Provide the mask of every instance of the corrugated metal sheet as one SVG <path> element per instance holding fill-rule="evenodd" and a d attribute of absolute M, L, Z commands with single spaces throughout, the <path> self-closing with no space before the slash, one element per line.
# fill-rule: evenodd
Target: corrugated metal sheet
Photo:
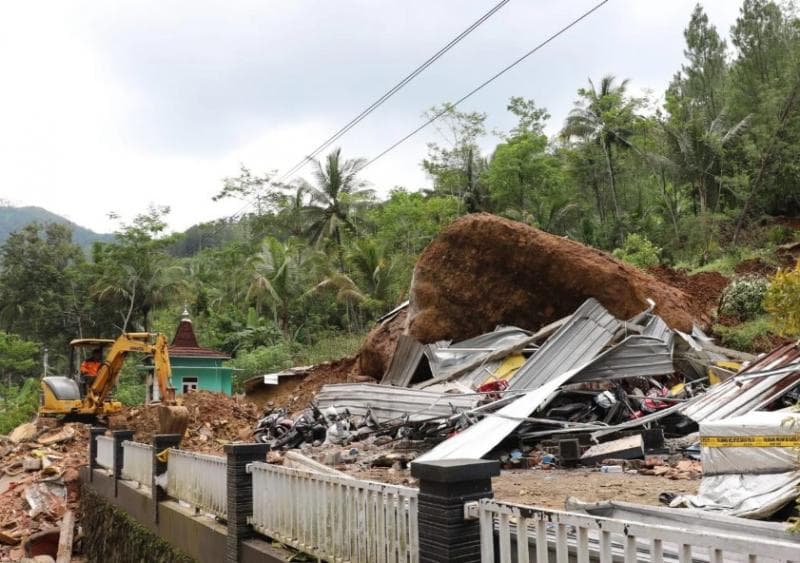
<path fill-rule="evenodd" d="M 547 402 L 560 386 L 567 382 L 577 371 L 562 373 L 551 379 L 541 386 L 529 392 L 497 411 L 500 416 L 489 415 L 479 422 L 450 438 L 416 459 L 415 462 L 450 459 L 479 459 L 488 453 L 519 426 L 521 417 L 525 417 Z"/>
<path fill-rule="evenodd" d="M 455 373 L 467 364 L 477 361 L 482 357 L 488 357 L 493 351 L 525 341 L 530 337 L 531 333 L 520 328 L 511 326 L 501 326 L 492 331 L 467 340 L 452 344 L 446 341 L 436 343 L 427 346 L 425 351 L 434 377 L 445 377 L 451 373 Z"/>
<path fill-rule="evenodd" d="M 709 389 L 704 395 L 697 397 L 684 406 L 682 413 L 697 422 L 716 420 L 741 415 L 764 408 L 800 384 L 800 344 L 790 343 L 777 348 L 751 364 L 735 376 Z M 779 371 L 778 375 L 770 375 L 770 371 Z M 757 375 L 762 371 L 765 375 Z"/>
<path fill-rule="evenodd" d="M 534 389 L 563 373 L 586 365 L 611 341 L 620 325 L 619 321 L 613 316 L 595 299 L 590 298 L 579 307 L 567 323 L 545 342 L 543 346 L 520 368 L 510 382 L 509 388 L 513 390 Z"/>
<path fill-rule="evenodd" d="M 480 398 L 474 395 L 452 394 L 444 394 L 427 391 L 374 384 L 346 384 L 332 384 L 323 386 L 316 398 L 318 407 L 323 410 L 331 406 L 341 409 L 347 408 L 352 414 L 364 415 L 369 407 L 373 415 L 379 423 L 397 419 L 399 421 L 408 414 L 411 421 L 422 421 L 427 419 L 451 416 L 453 413 L 473 409 Z"/>
<path fill-rule="evenodd" d="M 673 359 L 674 333 L 660 317 L 653 315 L 646 322 L 641 335 L 632 335 L 599 356 L 586 368 L 570 381 L 574 383 L 603 379 L 618 379 L 641 376 L 646 377 L 672 374 L 674 370 Z"/>
<path fill-rule="evenodd" d="M 423 355 L 425 347 L 415 339 L 407 335 L 400 335 L 389 366 L 380 383 L 384 385 L 392 385 L 404 387 L 409 385 Z"/>

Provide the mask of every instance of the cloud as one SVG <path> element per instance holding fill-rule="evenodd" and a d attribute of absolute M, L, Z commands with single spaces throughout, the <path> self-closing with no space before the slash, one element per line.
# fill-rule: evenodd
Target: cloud
<path fill-rule="evenodd" d="M 241 162 L 256 170 L 287 169 L 488 9 L 487 2 L 472 0 L 440 2 L 300 0 L 280 3 L 253 0 L 196 2 L 141 0 L 137 2 L 54 2 L 4 3 L 0 8 L 0 61 L 6 78 L 0 105 L 0 196 L 22 203 L 40 205 L 99 231 L 115 227 L 105 214 L 113 209 L 128 220 L 152 202 L 172 206 L 171 226 L 179 229 L 238 210 L 236 203 L 211 203 L 225 176 L 235 175 Z M 683 60 L 683 32 L 695 0 L 660 2 L 615 0 L 464 104 L 464 109 L 488 112 L 488 129 L 514 126 L 505 108 L 510 95 L 523 95 L 550 109 L 552 131 L 557 130 L 572 105 L 577 88 L 607 72 L 632 79 L 632 88 L 662 91 Z M 424 109 L 459 97 L 594 4 L 590 0 L 517 2 L 513 1 L 339 142 L 346 156 L 373 157 L 421 122 Z M 429 182 L 419 164 L 434 133 L 427 129 L 368 169 L 365 175 L 382 194 L 397 184 L 419 189 Z M 739 2 L 716 0 L 705 3 L 711 19 L 724 33 L 736 18 Z"/>

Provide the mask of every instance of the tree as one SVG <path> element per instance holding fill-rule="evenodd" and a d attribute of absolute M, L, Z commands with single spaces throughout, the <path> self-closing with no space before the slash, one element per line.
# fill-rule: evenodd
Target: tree
<path fill-rule="evenodd" d="M 466 212 L 484 211 L 488 205 L 487 193 L 481 179 L 488 162 L 482 157 L 478 139 L 484 135 L 486 114 L 475 112 L 459 112 L 452 104 L 446 103 L 439 107 L 433 107 L 423 115 L 428 118 L 439 116 L 435 128 L 443 140 L 443 145 L 434 142 L 428 143 L 428 157 L 422 161 L 422 167 L 433 179 L 435 194 L 456 196 L 464 205 Z"/>
<path fill-rule="evenodd" d="M 173 237 L 162 236 L 167 224 L 164 219 L 169 212 L 167 207 L 151 207 L 148 212 L 138 215 L 131 224 L 123 225 L 116 233 L 115 242 L 95 245 L 93 251 L 95 275 L 91 293 L 100 300 L 107 302 L 122 323 L 116 327 L 124 333 L 131 324 L 145 331 L 150 331 L 150 316 L 153 309 L 168 303 L 177 296 L 176 292 L 184 287 L 182 267 L 174 263 L 166 251 L 173 243 Z"/>
<path fill-rule="evenodd" d="M 2 270 L 0 274 L 0 325 L 4 330 L 18 334 L 23 339 L 41 341 L 57 353 L 63 353 L 68 342 L 76 335 L 80 336 L 89 315 L 85 303 L 86 266 L 84 257 L 80 248 L 72 242 L 72 233 L 69 227 L 58 224 L 41 225 L 33 223 L 10 235 L 0 250 L 2 258 Z"/>
<path fill-rule="evenodd" d="M 616 229 L 621 237 L 625 228 L 620 220 L 622 215 L 617 184 L 617 177 L 614 166 L 614 149 L 628 149 L 632 123 L 636 116 L 635 111 L 639 102 L 626 96 L 627 79 L 616 85 L 614 76 L 606 75 L 601 80 L 599 90 L 590 79 L 590 87 L 578 89 L 578 93 L 581 99 L 576 102 L 576 106 L 568 115 L 562 134 L 565 139 L 577 139 L 581 142 L 594 144 L 601 149 L 607 171 L 612 208 Z"/>
<path fill-rule="evenodd" d="M 15 334 L 0 331 L 0 381 L 9 386 L 13 383 L 20 383 L 27 377 L 34 376 L 39 365 L 40 344 L 26 340 Z"/>
<path fill-rule="evenodd" d="M 356 233 L 357 213 L 367 207 L 373 199 L 373 191 L 366 188 L 366 183 L 358 178 L 359 173 L 366 163 L 365 159 L 351 159 L 343 161 L 341 155 L 341 149 L 337 148 L 327 156 L 324 163 L 314 160 L 316 168 L 314 173 L 315 185 L 303 180 L 299 185 L 310 197 L 310 201 L 305 208 L 309 221 L 307 232 L 312 243 L 318 246 L 325 240 L 331 240 L 337 247 L 341 246 L 343 228 Z"/>

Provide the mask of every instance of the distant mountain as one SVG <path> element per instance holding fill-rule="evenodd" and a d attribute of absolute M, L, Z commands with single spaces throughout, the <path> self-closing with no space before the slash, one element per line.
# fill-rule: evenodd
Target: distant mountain
<path fill-rule="evenodd" d="M 90 247 L 93 242 L 98 241 L 104 242 L 113 240 L 114 235 L 97 233 L 76 224 L 63 217 L 42 208 L 33 206 L 23 207 L 0 206 L 0 244 L 4 243 L 8 236 L 13 232 L 20 230 L 31 222 L 64 224 L 72 228 L 74 242 L 84 248 Z"/>

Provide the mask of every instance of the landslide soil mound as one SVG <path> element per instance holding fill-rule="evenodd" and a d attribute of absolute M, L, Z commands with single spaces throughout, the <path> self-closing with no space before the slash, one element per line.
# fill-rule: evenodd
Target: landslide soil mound
<path fill-rule="evenodd" d="M 424 344 L 443 339 L 461 340 L 491 330 L 498 324 L 511 324 L 532 330 L 571 313 L 587 298 L 594 297 L 619 318 L 628 318 L 645 309 L 649 297 L 657 303 L 656 310 L 673 329 L 689 330 L 694 320 L 706 324 L 707 315 L 700 315 L 687 294 L 608 254 L 568 239 L 550 234 L 523 224 L 481 212 L 466 216 L 453 223 L 428 245 L 417 262 L 411 292 L 410 333 Z"/>
<path fill-rule="evenodd" d="M 709 319 L 715 316 L 722 293 L 731 281 L 719 272 L 702 272 L 692 275 L 688 275 L 686 270 L 673 269 L 665 265 L 661 265 L 647 270 L 658 279 L 685 292 L 690 298 L 689 304 L 691 308 L 690 312 L 695 319 Z"/>
<path fill-rule="evenodd" d="M 405 329 L 408 309 L 406 308 L 394 317 L 378 325 L 369 332 L 359 352 L 358 366 L 360 373 L 380 380 L 388 368 L 397 345 L 398 339 Z"/>

